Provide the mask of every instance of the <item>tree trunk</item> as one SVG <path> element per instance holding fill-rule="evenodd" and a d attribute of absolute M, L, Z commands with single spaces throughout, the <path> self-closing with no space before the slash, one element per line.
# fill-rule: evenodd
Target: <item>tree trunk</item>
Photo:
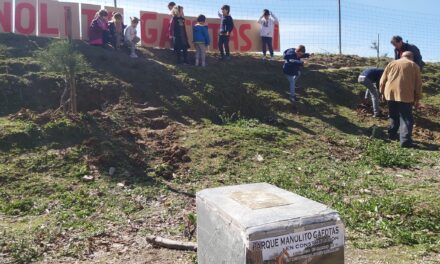
<path fill-rule="evenodd" d="M 70 81 L 69 79 L 70 87 L 70 111 L 75 114 L 77 113 L 77 106 L 76 89 L 76 85 L 75 74 L 74 70 L 70 70 Z"/>
<path fill-rule="evenodd" d="M 66 112 L 66 105 L 68 100 L 69 99 L 65 97 L 68 95 L 70 84 L 70 78 L 67 73 L 64 80 L 65 82 L 65 87 L 60 99 L 60 109 L 64 110 L 62 111 L 65 112 Z"/>
<path fill-rule="evenodd" d="M 72 99 L 73 103 L 72 106 L 73 106 L 72 110 L 73 110 L 72 112 L 76 114 L 78 112 L 77 95 L 77 90 L 75 74 L 73 74 L 72 81 L 72 85 L 73 95 Z"/>

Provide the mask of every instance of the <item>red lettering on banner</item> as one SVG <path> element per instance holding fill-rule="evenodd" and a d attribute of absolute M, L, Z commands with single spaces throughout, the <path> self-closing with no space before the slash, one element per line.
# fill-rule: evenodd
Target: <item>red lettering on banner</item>
<path fill-rule="evenodd" d="M 213 36 L 212 40 L 212 44 L 214 48 L 218 48 L 218 39 L 220 24 L 210 24 L 212 23 L 208 24 L 208 27 L 211 31 L 212 29 L 212 36 Z"/>
<path fill-rule="evenodd" d="M 72 2 L 58 2 L 57 9 L 58 9 L 59 25 L 60 37 L 65 38 L 71 37 L 73 39 L 80 39 L 80 31 L 79 24 L 80 26 L 79 16 L 80 18 L 79 4 Z M 69 25 L 68 16 L 69 12 L 71 15 L 71 25 Z"/>
<path fill-rule="evenodd" d="M 48 25 L 48 8 L 47 3 L 41 3 L 40 6 L 40 22 L 41 24 L 40 33 L 45 34 L 51 35 L 55 35 L 59 34 L 59 32 L 58 28 L 50 28 Z"/>
<path fill-rule="evenodd" d="M 240 26 L 239 30 L 240 38 L 247 44 L 240 46 L 240 51 L 242 52 L 246 52 L 251 50 L 252 46 L 252 42 L 249 38 L 246 33 L 246 31 L 251 30 L 251 25 L 249 24 L 244 24 Z"/>
<path fill-rule="evenodd" d="M 91 24 L 97 11 L 96 10 L 86 9 L 82 9 L 81 12 L 82 15 L 86 16 L 87 26 L 88 27 L 90 27 Z"/>
<path fill-rule="evenodd" d="M 233 44 L 234 50 L 238 50 L 239 46 L 239 36 L 236 28 L 234 28 L 232 33 L 231 34 L 230 39 L 232 43 L 233 41 Z"/>
<path fill-rule="evenodd" d="M 280 38 L 279 29 L 279 24 L 275 24 L 274 35 L 274 50 L 279 50 L 280 46 L 280 41 L 279 36 Z"/>
<path fill-rule="evenodd" d="M 15 26 L 16 32 L 21 34 L 28 35 L 29 35 L 35 32 L 36 24 L 36 11 L 35 6 L 29 3 L 20 3 L 16 5 L 15 14 Z M 27 9 L 29 13 L 29 25 L 26 27 L 22 25 L 23 19 L 22 20 L 23 14 L 23 10 Z"/>
<path fill-rule="evenodd" d="M 154 44 L 157 40 L 158 36 L 158 32 L 157 29 L 151 28 L 150 30 L 147 25 L 149 19 L 150 20 L 157 20 L 157 14 L 153 13 L 144 13 L 141 17 L 141 36 L 142 42 L 146 43 L 147 44 Z"/>
<path fill-rule="evenodd" d="M 4 8 L 0 9 L 0 32 L 4 32 L 8 33 L 12 32 L 12 3 L 10 2 L 3 2 L 3 7 Z"/>
<path fill-rule="evenodd" d="M 101 5 L 81 4 L 81 27 L 82 33 L 81 35 L 83 40 L 89 40 L 89 30 L 95 15 L 101 9 Z"/>
<path fill-rule="evenodd" d="M 148 47 L 155 47 L 166 48 L 170 46 L 169 32 L 170 24 L 170 15 L 158 13 L 141 11 L 141 34 L 142 44 Z M 261 39 L 259 35 L 260 26 L 257 22 L 248 20 L 235 20 L 236 27 L 231 34 L 230 38 L 231 44 L 231 51 L 238 52 L 255 52 L 261 50 Z M 206 21 L 211 39 L 212 47 L 216 49 L 218 46 L 219 34 L 220 26 L 217 19 L 213 18 L 210 18 Z M 191 41 L 191 37 L 193 37 L 193 31 L 191 26 L 196 23 L 196 17 L 187 17 L 185 24 L 189 41 Z M 279 25 L 276 25 L 275 30 L 274 43 L 275 41 L 275 49 L 279 51 L 280 42 L 279 33 Z"/>
<path fill-rule="evenodd" d="M 70 14 L 72 14 L 72 11 L 70 7 L 66 6 L 64 6 L 64 32 L 65 36 L 71 36 L 71 33 L 73 33 L 68 31 L 70 30 L 68 26 L 69 26 L 68 15 L 69 10 L 70 10 Z"/>
<path fill-rule="evenodd" d="M 162 30 L 160 40 L 159 47 L 164 47 L 171 46 L 171 44 L 169 35 L 170 19 L 168 18 L 164 19 L 163 18 Z"/>

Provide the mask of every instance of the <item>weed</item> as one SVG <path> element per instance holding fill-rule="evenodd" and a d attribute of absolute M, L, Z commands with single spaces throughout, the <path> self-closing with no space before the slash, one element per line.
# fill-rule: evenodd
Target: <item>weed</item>
<path fill-rule="evenodd" d="M 226 112 L 222 112 L 219 116 L 220 121 L 221 119 L 221 124 L 227 125 L 225 124 L 230 124 L 240 119 L 241 114 L 239 113 L 241 112 L 233 113 L 231 114 Z"/>
<path fill-rule="evenodd" d="M 11 252 L 12 257 L 15 263 L 22 264 L 34 262 L 40 255 L 41 254 L 39 248 L 34 245 L 30 240 L 22 238 L 21 237 L 18 241 L 14 241 L 10 246 L 9 249 Z"/>
<path fill-rule="evenodd" d="M 23 199 L 25 200 L 11 201 L 5 205 L 2 211 L 7 214 L 10 215 L 20 215 L 29 213 L 32 209 L 34 205 L 33 201 L 29 199 Z"/>
<path fill-rule="evenodd" d="M 168 179 L 172 178 L 174 169 L 172 166 L 166 163 L 162 163 L 162 164 L 157 165 L 154 170 L 154 175 L 158 177 L 162 177 L 163 178 Z"/>
<path fill-rule="evenodd" d="M 367 155 L 374 164 L 384 167 L 391 167 L 408 168 L 412 167 L 417 163 L 415 158 L 410 152 L 405 149 L 396 147 L 396 146 L 384 143 L 378 140 L 372 140 L 367 144 L 367 148 L 366 153 Z"/>

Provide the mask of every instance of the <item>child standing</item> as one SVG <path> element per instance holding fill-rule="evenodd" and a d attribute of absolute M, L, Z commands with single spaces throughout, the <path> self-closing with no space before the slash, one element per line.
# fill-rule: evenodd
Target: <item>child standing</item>
<path fill-rule="evenodd" d="M 206 67 L 206 53 L 207 49 L 210 44 L 210 38 L 207 25 L 205 25 L 206 21 L 206 17 L 204 15 L 200 15 L 197 19 L 197 23 L 193 28 L 193 40 L 196 50 L 196 56 L 195 65 L 198 66 L 200 62 L 202 67 Z"/>
<path fill-rule="evenodd" d="M 131 23 L 131 25 L 126 29 L 125 34 L 125 40 L 127 45 L 130 49 L 131 50 L 130 57 L 133 58 L 138 58 L 138 57 L 135 52 L 137 43 L 139 43 L 140 39 L 137 35 L 137 28 L 139 21 L 140 20 L 136 17 L 130 17 Z"/>
<path fill-rule="evenodd" d="M 167 6 L 170 12 L 170 13 L 172 17 L 172 11 L 176 5 L 176 3 L 174 2 L 169 2 L 168 6 Z"/>
<path fill-rule="evenodd" d="M 283 71 L 287 78 L 290 84 L 290 99 L 293 104 L 297 103 L 296 91 L 295 93 L 296 86 L 296 82 L 300 74 L 300 69 L 304 64 L 301 58 L 307 57 L 306 50 L 305 46 L 301 45 L 297 48 L 293 48 L 289 49 L 284 52 L 284 60 Z"/>
<path fill-rule="evenodd" d="M 169 10 L 170 18 L 170 25 L 169 25 L 170 27 L 173 19 L 173 13 L 172 15 L 173 10 L 176 5 L 176 3 L 174 2 L 169 2 L 168 6 L 167 6 Z M 169 39 L 170 49 L 173 50 L 173 46 L 174 44 L 172 38 Z"/>
<path fill-rule="evenodd" d="M 229 46 L 230 36 L 234 28 L 233 18 L 230 15 L 230 6 L 228 5 L 224 5 L 221 9 L 221 14 L 220 12 L 218 13 L 219 17 L 221 20 L 220 26 L 219 41 L 219 49 L 222 61 L 224 59 L 230 59 L 230 50 Z"/>
<path fill-rule="evenodd" d="M 92 22 L 90 26 L 89 33 L 89 44 L 95 46 L 100 46 L 104 47 L 106 43 L 105 36 L 108 35 L 108 14 L 107 10 L 103 9 L 96 13 L 95 17 Z"/>
<path fill-rule="evenodd" d="M 124 31 L 126 27 L 123 23 L 123 18 L 121 14 L 116 12 L 113 16 L 112 22 L 111 20 L 108 25 L 109 29 L 110 42 L 114 49 L 120 49 L 124 44 Z"/>
<path fill-rule="evenodd" d="M 278 22 L 278 18 L 271 12 L 267 9 L 263 10 L 263 14 L 258 21 L 258 22 L 261 26 L 261 28 L 260 35 L 262 39 L 262 43 L 263 59 L 264 61 L 266 58 L 267 49 L 268 47 L 270 53 L 271 59 L 272 60 L 274 56 L 273 45 L 273 39 L 275 26 Z"/>
<path fill-rule="evenodd" d="M 189 64 L 188 59 L 188 52 L 189 47 L 190 47 L 186 30 L 186 26 L 185 21 L 183 9 L 185 9 L 181 6 L 176 6 L 173 10 L 173 17 L 172 21 L 170 25 L 169 33 L 170 37 L 173 41 L 174 50 L 176 54 L 177 60 L 177 64 L 183 63 L 182 62 L 181 58 L 183 54 L 183 61 L 185 64 Z"/>

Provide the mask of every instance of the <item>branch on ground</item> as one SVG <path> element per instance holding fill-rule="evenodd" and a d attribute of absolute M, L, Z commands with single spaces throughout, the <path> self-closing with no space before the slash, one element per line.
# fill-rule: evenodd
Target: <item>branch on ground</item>
<path fill-rule="evenodd" d="M 184 242 L 167 239 L 160 237 L 151 235 L 147 235 L 146 238 L 147 242 L 155 246 L 171 249 L 189 251 L 197 251 L 197 243 L 191 242 Z"/>

